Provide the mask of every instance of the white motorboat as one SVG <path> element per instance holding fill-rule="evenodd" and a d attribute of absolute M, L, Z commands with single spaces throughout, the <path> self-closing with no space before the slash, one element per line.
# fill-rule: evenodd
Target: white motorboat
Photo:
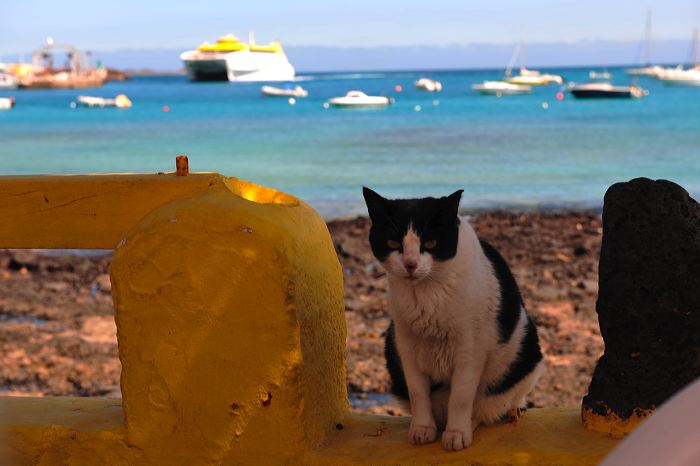
<path fill-rule="evenodd" d="M 300 86 L 298 85 L 292 88 L 283 88 L 266 85 L 261 87 L 261 91 L 263 95 L 277 97 L 275 96 L 284 97 L 293 97 L 302 98 L 308 96 L 308 92 Z"/>
<path fill-rule="evenodd" d="M 132 103 L 128 97 L 123 94 L 119 94 L 114 99 L 91 96 L 77 96 L 77 103 L 82 106 L 92 108 L 98 108 L 113 107 L 122 109 L 131 107 Z"/>
<path fill-rule="evenodd" d="M 615 86 L 609 82 L 588 82 L 590 83 L 578 84 L 572 83 L 568 90 L 577 98 L 640 98 L 649 94 L 647 91 L 638 86 Z"/>
<path fill-rule="evenodd" d="M 193 81 L 211 81 L 218 80 L 241 81 L 291 81 L 295 75 L 295 70 L 289 62 L 279 40 L 265 45 L 255 44 L 254 38 L 251 32 L 249 43 L 242 42 L 235 36 L 231 34 L 220 37 L 215 44 L 203 43 L 195 50 L 184 52 L 180 57 L 184 64 L 188 77 Z"/>
<path fill-rule="evenodd" d="M 0 98 L 0 110 L 8 110 L 13 108 L 15 104 L 15 98 L 13 97 L 4 97 Z"/>
<path fill-rule="evenodd" d="M 388 106 L 393 103 L 393 99 L 385 96 L 369 96 L 360 91 L 349 91 L 344 97 L 336 97 L 329 99 L 328 104 L 338 107 L 355 108 L 375 108 Z"/>
<path fill-rule="evenodd" d="M 414 82 L 416 87 L 420 90 L 430 92 L 439 92 L 442 90 L 442 86 L 441 82 L 429 79 L 430 78 L 421 78 Z"/>
<path fill-rule="evenodd" d="M 525 85 L 518 85 L 500 81 L 484 81 L 483 83 L 471 85 L 473 90 L 485 95 L 494 95 L 498 96 L 507 95 L 518 95 L 530 93 L 532 89 L 531 86 Z"/>

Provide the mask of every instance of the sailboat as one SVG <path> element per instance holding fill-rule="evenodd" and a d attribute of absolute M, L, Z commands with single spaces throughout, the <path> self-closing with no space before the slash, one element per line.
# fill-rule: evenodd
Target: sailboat
<path fill-rule="evenodd" d="M 695 86 L 700 87 L 700 67 L 697 63 L 698 37 L 698 28 L 694 27 L 689 55 L 690 69 L 683 69 L 682 64 L 675 68 L 665 69 L 656 76 L 667 85 L 680 86 Z"/>
<path fill-rule="evenodd" d="M 645 65 L 642 67 L 630 68 L 625 70 L 625 74 L 636 76 L 647 76 L 656 77 L 665 70 L 663 67 L 656 65 L 651 65 L 651 10 L 647 10 L 645 33 Z"/>
<path fill-rule="evenodd" d="M 524 48 L 522 43 L 519 43 L 514 52 L 505 73 L 504 81 L 511 84 L 532 86 L 533 85 L 547 85 L 552 83 L 561 84 L 563 83 L 563 79 L 560 75 L 544 74 L 538 71 L 526 69 L 523 65 Z M 518 75 L 512 75 L 514 61 L 516 57 L 519 57 L 520 67 Z"/>

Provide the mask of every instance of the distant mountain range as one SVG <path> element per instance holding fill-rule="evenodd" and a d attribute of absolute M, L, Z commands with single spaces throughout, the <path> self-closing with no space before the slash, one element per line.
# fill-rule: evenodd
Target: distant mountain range
<path fill-rule="evenodd" d="M 424 46 L 333 47 L 317 46 L 285 46 L 286 53 L 298 72 L 391 70 L 458 69 L 472 68 L 477 69 L 505 68 L 514 50 L 514 45 L 473 43 L 468 45 Z M 643 55 L 642 42 L 580 41 L 569 43 L 539 43 L 525 44 L 525 66 L 530 67 L 608 66 L 641 64 Z M 177 71 L 183 67 L 178 55 L 187 48 L 170 49 L 93 51 L 93 57 L 111 68 L 130 70 Z M 652 48 L 653 63 L 676 64 L 686 62 L 688 58 L 689 41 L 677 40 L 653 41 Z M 18 61 L 18 55 L 4 55 L 2 61 Z M 25 58 L 31 55 L 26 53 L 20 56 Z"/>

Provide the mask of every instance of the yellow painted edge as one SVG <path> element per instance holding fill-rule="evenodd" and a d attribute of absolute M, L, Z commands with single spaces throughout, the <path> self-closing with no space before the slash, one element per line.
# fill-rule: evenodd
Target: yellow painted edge
<path fill-rule="evenodd" d="M 590 408 L 582 406 L 581 415 L 584 425 L 587 429 L 611 435 L 615 437 L 623 437 L 634 430 L 648 417 L 654 412 L 654 409 L 635 409 L 632 415 L 628 419 L 623 419 L 611 410 L 607 409 L 607 415 L 601 415 L 596 413 Z"/>

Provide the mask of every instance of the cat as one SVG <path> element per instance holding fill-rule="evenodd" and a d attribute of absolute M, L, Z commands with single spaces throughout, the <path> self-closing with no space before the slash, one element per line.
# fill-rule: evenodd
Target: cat
<path fill-rule="evenodd" d="M 498 422 L 514 410 L 525 406 L 525 397 L 535 385 L 543 366 L 536 327 L 527 314 L 516 282 L 506 262 L 493 246 L 479 239 L 467 221 L 457 215 L 463 189 L 442 198 L 402 199 L 390 200 L 365 187 L 363 193 L 371 221 L 369 240 L 372 252 L 386 270 L 389 284 L 388 309 L 392 321 L 386 334 L 386 355 L 393 393 L 409 402 L 412 415 L 408 436 L 412 444 L 432 443 L 442 430 L 442 445 L 447 450 L 460 450 L 471 445 L 474 430 L 478 425 Z"/>

